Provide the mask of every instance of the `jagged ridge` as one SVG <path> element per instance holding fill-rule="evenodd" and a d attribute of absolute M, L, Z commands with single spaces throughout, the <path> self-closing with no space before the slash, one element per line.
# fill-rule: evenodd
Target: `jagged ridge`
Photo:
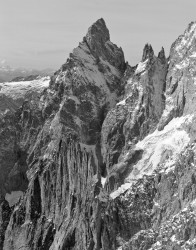
<path fill-rule="evenodd" d="M 18 171 L 28 168 L 27 175 L 29 184 L 24 197 L 10 210 L 7 202 L 2 196 L 0 221 L 1 245 L 2 249 L 77 249 L 102 249 L 106 250 L 113 249 L 168 249 L 194 247 L 195 243 L 195 167 L 195 116 L 194 112 L 195 92 L 195 33 L 196 23 L 191 23 L 183 35 L 178 38 L 171 48 L 169 60 L 166 59 L 163 47 L 156 58 L 150 44 L 145 45 L 141 62 L 134 68 L 125 63 L 122 50 L 110 42 L 109 32 L 103 19 L 99 19 L 89 29 L 82 42 L 74 49 L 66 63 L 52 76 L 48 90 L 44 91 L 38 101 L 33 99 L 25 103 L 14 115 L 14 120 L 5 115 L 1 135 L 5 134 L 7 123 L 12 136 L 6 145 L 13 145 L 11 152 L 18 152 L 13 156 L 14 169 Z M 5 140 L 0 142 L 5 146 Z M 5 185 L 0 189 L 5 190 Z"/>

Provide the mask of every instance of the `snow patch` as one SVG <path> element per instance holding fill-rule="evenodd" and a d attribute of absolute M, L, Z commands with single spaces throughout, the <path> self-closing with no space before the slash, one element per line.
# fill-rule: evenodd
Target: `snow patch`
<path fill-rule="evenodd" d="M 49 87 L 50 77 L 42 77 L 42 78 L 31 81 L 12 82 L 10 82 L 0 83 L 0 94 L 4 94 L 9 97 L 10 97 L 15 100 L 18 99 L 23 98 L 27 95 L 26 94 L 34 92 L 40 93 L 43 89 Z"/>
<path fill-rule="evenodd" d="M 166 95 L 166 106 L 164 110 L 162 115 L 162 119 L 165 119 L 170 113 L 174 107 L 174 103 L 172 102 L 174 102 L 173 98 L 169 95 Z"/>
<path fill-rule="evenodd" d="M 108 178 L 101 177 L 101 181 L 102 187 L 104 187 L 106 182 L 106 179 Z"/>
<path fill-rule="evenodd" d="M 138 104 L 135 110 L 137 111 L 139 108 L 140 101 L 143 95 L 143 87 L 141 83 L 142 82 L 135 81 L 134 82 L 132 78 L 130 78 L 127 82 L 127 86 L 129 85 L 131 86 L 128 92 L 125 96 L 123 100 L 122 100 L 115 105 L 119 106 L 122 105 L 122 106 L 126 105 L 128 99 L 132 99 L 130 98 L 132 97 L 134 92 L 137 90 L 139 93 L 139 99 Z"/>
<path fill-rule="evenodd" d="M 135 73 L 136 74 L 142 73 L 142 72 L 146 70 L 147 62 L 148 64 L 148 60 L 147 58 L 144 62 L 140 62 L 137 67 Z"/>
<path fill-rule="evenodd" d="M 196 58 L 196 52 L 195 52 L 191 55 L 189 56 L 192 58 Z"/>
<path fill-rule="evenodd" d="M 167 125 L 165 126 L 164 130 L 160 131 L 157 130 L 153 133 L 149 135 L 143 140 L 136 144 L 136 149 L 144 150 L 143 157 L 134 167 L 133 170 L 127 179 L 130 182 L 143 177 L 143 175 L 151 175 L 156 168 L 161 164 L 164 163 L 165 170 L 172 167 L 175 161 L 176 156 L 180 154 L 189 142 L 190 140 L 188 133 L 182 127 L 191 123 L 194 115 L 187 115 L 187 116 L 175 118 Z"/>
<path fill-rule="evenodd" d="M 23 192 L 21 191 L 12 191 L 11 194 L 7 193 L 6 193 L 5 198 L 8 202 L 10 207 L 11 206 L 12 206 L 16 204 L 21 197 L 23 197 Z"/>
<path fill-rule="evenodd" d="M 174 242 L 176 241 L 176 236 L 174 235 L 171 237 L 171 241 Z"/>
<path fill-rule="evenodd" d="M 195 199 L 191 202 L 191 206 L 196 212 L 196 199 Z"/>
<path fill-rule="evenodd" d="M 114 199 L 119 196 L 119 195 L 123 193 L 131 187 L 133 185 L 130 183 L 126 183 L 122 185 L 118 188 L 118 189 L 110 194 L 110 196 L 113 200 Z"/>
<path fill-rule="evenodd" d="M 186 59 L 184 60 L 179 64 L 175 65 L 175 68 L 180 69 L 180 70 L 189 66 L 189 61 L 190 60 Z"/>
<path fill-rule="evenodd" d="M 126 98 L 116 104 L 117 106 L 121 105 L 125 105 L 126 103 L 126 99 L 128 98 Z"/>

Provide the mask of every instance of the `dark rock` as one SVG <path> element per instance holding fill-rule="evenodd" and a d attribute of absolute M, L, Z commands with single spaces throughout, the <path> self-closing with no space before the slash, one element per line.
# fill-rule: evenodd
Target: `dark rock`
<path fill-rule="evenodd" d="M 143 62 L 147 59 L 152 59 L 154 55 L 154 52 L 151 45 L 147 43 L 144 48 L 143 51 L 142 62 Z"/>

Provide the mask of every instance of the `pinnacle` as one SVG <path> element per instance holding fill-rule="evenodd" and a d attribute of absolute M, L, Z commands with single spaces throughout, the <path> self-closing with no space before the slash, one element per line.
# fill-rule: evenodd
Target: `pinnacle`
<path fill-rule="evenodd" d="M 151 45 L 147 43 L 144 48 L 143 51 L 142 61 L 144 61 L 149 58 L 152 58 L 154 56 L 154 52 Z"/>
<path fill-rule="evenodd" d="M 102 25 L 106 26 L 105 22 L 103 18 L 101 18 L 97 20 L 94 24 L 101 25 Z"/>
<path fill-rule="evenodd" d="M 187 30 L 190 31 L 194 29 L 196 25 L 196 21 L 191 21 L 193 22 L 189 23 Z"/>
<path fill-rule="evenodd" d="M 107 27 L 103 18 L 100 18 L 94 23 L 92 25 L 88 30 L 87 34 L 86 35 L 83 39 L 83 41 L 89 50 L 90 53 L 97 59 L 101 57 L 103 60 L 107 61 L 112 65 L 119 69 L 120 71 L 124 71 L 125 66 L 124 55 L 123 51 L 110 41 L 110 36 L 109 31 Z"/>
<path fill-rule="evenodd" d="M 103 18 L 98 19 L 90 28 L 89 28 L 86 36 L 87 40 L 93 40 L 91 39 L 100 41 L 105 42 L 111 39 L 110 38 L 108 27 L 107 29 L 105 22 Z"/>
<path fill-rule="evenodd" d="M 158 58 L 163 62 L 165 62 L 166 59 L 165 54 L 164 48 L 162 47 L 160 52 L 158 54 Z"/>

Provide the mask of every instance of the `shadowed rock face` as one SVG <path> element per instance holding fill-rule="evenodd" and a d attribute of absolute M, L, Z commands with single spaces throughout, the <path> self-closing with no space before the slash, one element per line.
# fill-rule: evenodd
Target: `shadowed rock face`
<path fill-rule="evenodd" d="M 181 249 L 180 247 L 195 247 L 195 179 L 195 116 L 194 112 L 195 54 L 195 23 L 190 24 L 184 35 L 180 36 L 172 46 L 169 59 L 167 61 L 163 47 L 156 57 L 150 44 L 145 45 L 141 62 L 134 67 L 125 64 L 123 51 L 111 42 L 108 30 L 103 19 L 99 19 L 89 29 L 82 42 L 73 51 L 67 61 L 52 77 L 48 87 L 40 94 L 33 95 L 16 111 L 6 113 L 1 120 L 1 149 L 2 168 L 5 172 L 1 175 L 0 190 L 2 197 L 0 201 L 0 249 L 13 250 L 25 249 L 30 250 L 86 250 Z M 24 195 L 11 209 L 4 197 L 6 192 L 17 191 L 24 191 Z M 5 131 L 10 132 L 8 139 Z M 7 176 L 7 182 L 3 181 Z"/>
<path fill-rule="evenodd" d="M 49 84 L 50 77 L 45 77 L 43 78 L 39 77 L 35 80 L 29 81 L 12 82 L 2 83 L 0 87 L 0 147 L 0 169 L 1 173 L 0 178 L 0 194 L 5 195 L 6 192 L 17 191 L 17 190 L 24 191 L 26 190 L 28 183 L 26 172 L 28 168 L 26 160 L 27 160 L 26 142 L 31 143 L 32 137 L 34 137 L 36 133 L 36 129 L 38 125 L 39 121 L 39 116 L 35 116 L 31 117 L 30 111 L 25 105 L 25 101 L 31 103 L 32 107 L 37 105 L 39 98 L 40 94 Z M 24 143 L 21 143 L 20 133 L 22 128 L 20 123 L 20 119 L 24 125 L 27 119 L 31 120 L 28 133 L 29 138 L 26 138 Z M 22 105 L 23 113 L 21 118 L 21 109 L 17 109 Z"/>
<path fill-rule="evenodd" d="M 112 65 L 121 70 L 124 70 L 125 67 L 124 56 L 121 48 L 118 48 L 115 44 L 111 43 L 110 38 L 109 32 L 106 26 L 105 21 L 101 18 L 90 27 L 84 40 L 87 44 L 91 52 L 94 56 L 96 58 L 97 58 L 101 57 L 102 59 L 107 61 Z"/>

